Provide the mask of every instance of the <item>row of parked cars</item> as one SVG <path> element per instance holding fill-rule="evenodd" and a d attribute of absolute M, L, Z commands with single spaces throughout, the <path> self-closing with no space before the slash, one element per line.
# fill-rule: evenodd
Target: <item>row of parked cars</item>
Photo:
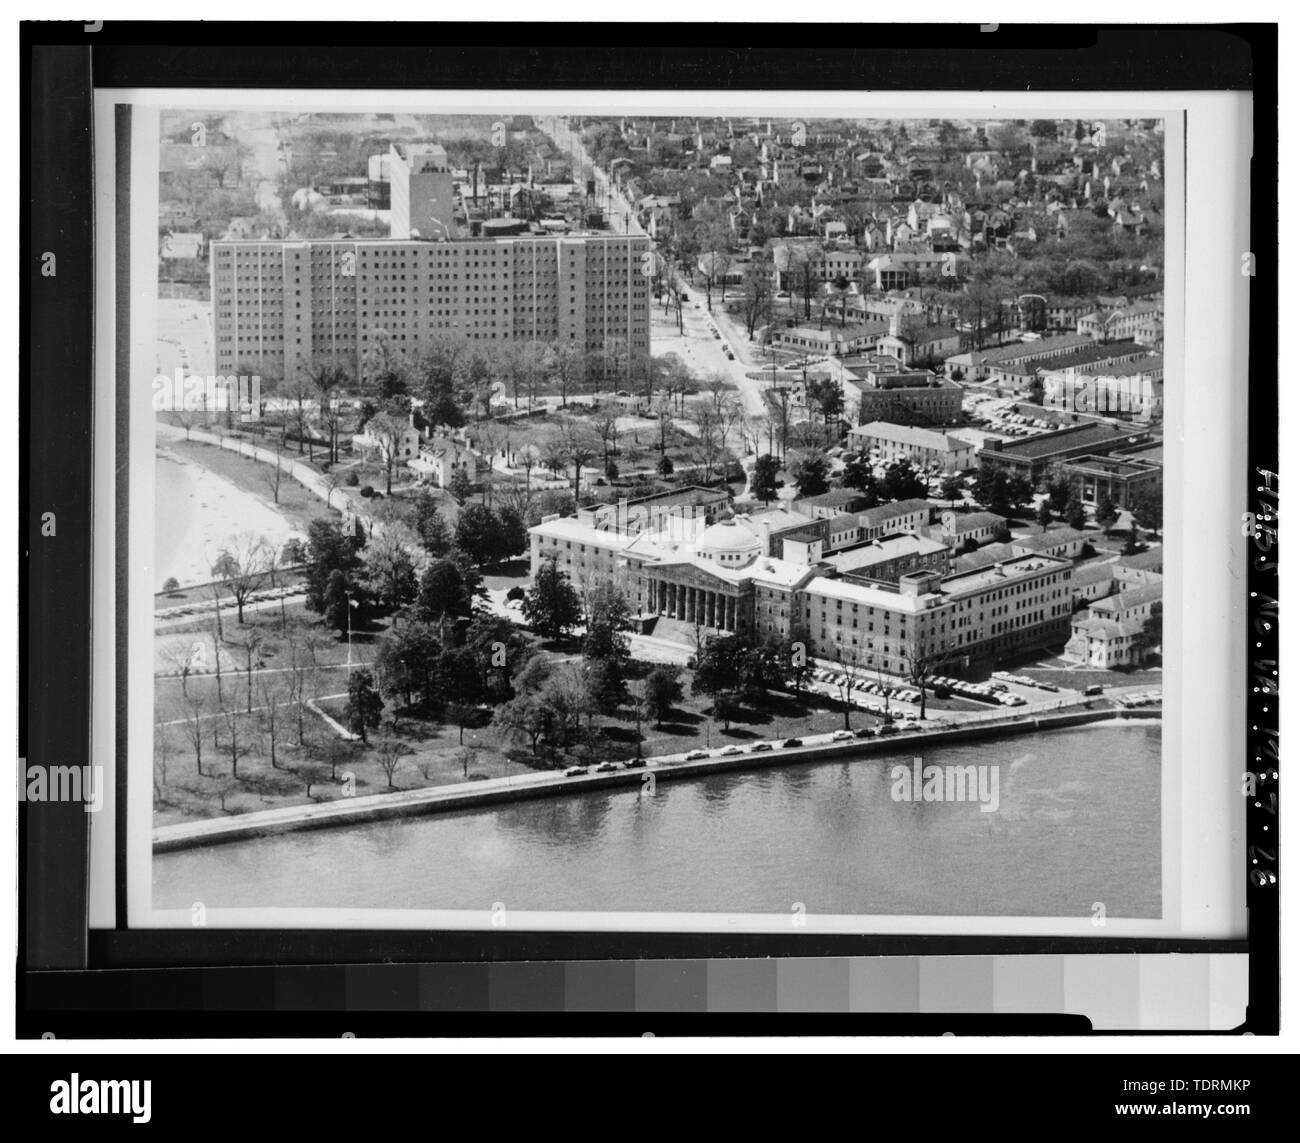
<path fill-rule="evenodd" d="M 1016 683 L 1020 685 L 1033 687 L 1054 693 L 1059 693 L 1059 687 L 1048 682 L 1021 675 L 1016 675 L 1003 671 L 996 671 L 991 674 L 993 679 L 1006 683 Z"/>
<path fill-rule="evenodd" d="M 1162 692 L 1159 688 L 1151 691 L 1128 695 L 1119 696 L 1118 700 L 1123 707 L 1130 708 L 1151 705 L 1160 705 L 1162 701 Z"/>
<path fill-rule="evenodd" d="M 919 691 L 905 687 L 893 687 L 880 682 L 827 669 L 820 668 L 811 672 L 812 678 L 830 685 L 841 686 L 848 684 L 852 690 L 904 702 L 920 702 L 921 695 Z"/>
<path fill-rule="evenodd" d="M 934 676 L 932 680 L 933 685 L 951 692 L 959 696 L 977 701 L 990 702 L 1010 707 L 1025 705 L 1025 700 L 1020 696 L 1010 692 L 1004 682 L 975 683 L 944 676 Z"/>
<path fill-rule="evenodd" d="M 797 748 L 807 745 L 802 738 L 793 737 L 782 741 L 759 741 L 747 747 L 732 744 L 715 750 L 695 749 L 684 754 L 684 760 L 693 761 L 716 757 L 727 757 L 766 752 L 776 749 Z M 896 734 L 924 729 L 921 719 L 913 717 L 905 717 L 873 727 L 862 727 L 852 731 L 842 730 L 834 732 L 830 737 L 835 743 Z M 637 758 L 618 763 L 609 761 L 590 767 L 575 765 L 563 771 L 566 777 L 582 776 L 592 772 L 599 773 L 616 772 L 624 768 L 645 767 L 645 759 Z M 929 723 L 936 728 L 943 723 Z"/>

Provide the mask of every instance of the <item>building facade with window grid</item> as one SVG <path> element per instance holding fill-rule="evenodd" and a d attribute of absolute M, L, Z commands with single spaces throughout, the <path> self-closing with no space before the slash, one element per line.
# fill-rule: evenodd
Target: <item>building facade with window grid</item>
<path fill-rule="evenodd" d="M 632 360 L 649 352 L 650 281 L 642 272 L 642 255 L 651 248 L 646 236 L 594 234 L 434 242 L 383 239 L 215 241 L 210 250 L 216 372 L 295 380 L 321 365 L 341 368 L 349 378 L 358 379 L 368 350 L 385 345 L 412 354 L 450 337 L 491 347 L 531 341 L 573 345 L 584 353 L 605 353 L 613 370 L 630 373 Z"/>

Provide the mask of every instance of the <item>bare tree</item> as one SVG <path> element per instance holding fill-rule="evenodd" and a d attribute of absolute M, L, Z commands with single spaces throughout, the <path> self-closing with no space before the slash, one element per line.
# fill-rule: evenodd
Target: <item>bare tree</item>
<path fill-rule="evenodd" d="M 269 745 L 269 759 L 273 769 L 279 769 L 277 747 L 284 732 L 284 714 L 281 710 L 283 690 L 281 684 L 271 677 L 263 676 L 258 684 L 261 712 L 261 725 L 266 734 Z"/>
<path fill-rule="evenodd" d="M 298 376 L 289 382 L 284 395 L 292 404 L 292 417 L 298 438 L 298 453 L 303 454 L 305 444 L 310 460 L 314 460 L 314 435 L 311 431 L 310 420 L 310 405 L 315 388 L 310 379 L 302 376 Z M 290 415 L 285 416 L 285 435 L 286 439 Z"/>
<path fill-rule="evenodd" d="M 618 421 L 622 411 L 614 401 L 601 401 L 590 419 L 591 426 L 600 441 L 602 453 L 602 468 L 608 470 L 612 453 L 617 452 L 618 436 Z"/>
<path fill-rule="evenodd" d="M 567 395 L 582 378 L 585 371 L 585 363 L 582 351 L 574 342 L 551 341 L 546 361 L 560 394 L 563 407 L 567 408 Z"/>
<path fill-rule="evenodd" d="M 381 412 L 370 419 L 366 426 L 366 435 L 374 441 L 384 465 L 386 478 L 386 493 L 391 495 L 393 471 L 399 455 L 404 435 L 408 426 L 391 413 Z"/>
<path fill-rule="evenodd" d="M 180 723 L 185 738 L 193 748 L 196 762 L 196 772 L 199 776 L 203 775 L 202 761 L 204 702 L 200 696 L 188 696 L 181 705 L 182 717 Z"/>
<path fill-rule="evenodd" d="M 249 598 L 265 581 L 272 552 L 265 538 L 245 533 L 235 538 L 222 550 L 212 570 L 235 599 L 238 613 L 238 622 L 242 625 L 244 621 L 244 607 Z"/>
<path fill-rule="evenodd" d="M 220 713 L 228 733 L 227 749 L 229 750 L 233 777 L 238 778 L 238 761 L 250 751 L 246 743 L 240 741 L 239 719 L 245 717 L 242 712 L 233 709 L 223 709 Z"/>
<path fill-rule="evenodd" d="M 410 747 L 400 740 L 385 736 L 376 745 L 376 754 L 381 768 L 387 780 L 388 789 L 395 789 L 394 776 L 404 758 L 412 753 Z"/>
<path fill-rule="evenodd" d="M 284 473 L 281 462 L 281 449 L 277 446 L 275 450 L 275 461 L 273 465 L 262 464 L 259 469 L 260 474 L 263 482 L 272 493 L 274 503 L 278 505 L 279 501 L 279 494 Z"/>
<path fill-rule="evenodd" d="M 155 799 L 160 801 L 163 797 L 166 789 L 168 777 L 168 768 L 171 750 L 171 743 L 166 727 L 157 725 L 154 729 L 153 744 L 153 786 Z"/>
<path fill-rule="evenodd" d="M 315 366 L 310 373 L 311 384 L 316 388 L 320 418 L 328 433 L 329 439 L 329 458 L 331 465 L 338 462 L 338 443 L 339 413 L 337 393 L 346 379 L 342 370 L 331 364 Z"/>
<path fill-rule="evenodd" d="M 462 764 L 463 777 L 468 780 L 470 766 L 476 761 L 479 753 L 478 747 L 473 745 L 461 746 L 457 751 L 456 754 Z"/>
<path fill-rule="evenodd" d="M 567 463 L 574 467 L 574 494 L 576 499 L 580 492 L 582 467 L 590 462 L 597 454 L 600 445 L 589 427 L 578 422 L 570 422 L 562 430 L 564 452 Z"/>
<path fill-rule="evenodd" d="M 182 698 L 188 698 L 188 678 L 192 671 L 196 650 L 196 644 L 175 644 L 167 647 L 163 652 L 163 656 L 167 661 L 175 666 L 182 685 Z"/>
<path fill-rule="evenodd" d="M 540 455 L 543 463 L 555 476 L 559 477 L 569 462 L 569 456 L 563 431 L 557 430 L 543 441 Z"/>

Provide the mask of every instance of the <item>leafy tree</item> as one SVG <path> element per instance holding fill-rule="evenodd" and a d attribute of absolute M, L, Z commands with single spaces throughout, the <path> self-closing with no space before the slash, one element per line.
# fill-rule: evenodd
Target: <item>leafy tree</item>
<path fill-rule="evenodd" d="M 403 525 L 376 535 L 366 549 L 365 560 L 371 590 L 380 602 L 390 610 L 395 611 L 415 599 L 418 591 L 418 581 L 413 557 L 401 534 L 407 531 Z"/>
<path fill-rule="evenodd" d="M 357 592 L 344 573 L 336 569 L 330 575 L 326 590 L 322 609 L 327 622 L 339 631 L 340 635 L 347 633 L 352 625 L 353 600 L 357 600 Z"/>
<path fill-rule="evenodd" d="M 841 479 L 844 487 L 855 489 L 863 493 L 869 502 L 866 507 L 874 507 L 879 503 L 880 493 L 872 462 L 867 454 L 859 452 L 851 455 L 847 458 Z"/>
<path fill-rule="evenodd" d="M 520 693 L 504 704 L 497 706 L 493 718 L 494 724 L 510 733 L 528 738 L 532 752 L 537 753 L 539 741 L 549 736 L 554 728 L 554 712 L 538 693 Z"/>
<path fill-rule="evenodd" d="M 1138 638 L 1137 643 L 1141 651 L 1148 652 L 1162 645 L 1163 633 L 1163 602 L 1157 602 L 1153 604 L 1151 612 L 1143 623 L 1142 631 Z"/>
<path fill-rule="evenodd" d="M 653 668 L 646 677 L 643 702 L 648 713 L 655 721 L 657 727 L 662 725 L 663 719 L 683 697 L 683 688 L 680 679 L 680 668 L 674 665 L 662 664 Z"/>
<path fill-rule="evenodd" d="M 807 398 L 818 407 L 825 423 L 829 424 L 843 412 L 844 404 L 843 390 L 837 381 L 829 377 L 821 377 L 809 381 L 807 387 Z"/>
<path fill-rule="evenodd" d="M 471 615 L 473 605 L 472 595 L 463 570 L 454 560 L 445 558 L 431 563 L 421 578 L 417 604 L 417 615 L 424 621 L 438 624 L 440 629 L 445 629 L 447 618 Z"/>
<path fill-rule="evenodd" d="M 674 469 L 674 464 L 670 456 L 665 453 L 660 458 L 656 465 L 656 467 L 661 476 L 666 479 L 672 476 Z"/>
<path fill-rule="evenodd" d="M 477 612 L 466 631 L 464 645 L 475 657 L 478 672 L 483 684 L 484 701 L 499 703 L 511 698 L 515 693 L 511 680 L 531 651 L 530 643 L 510 619 L 485 612 Z"/>
<path fill-rule="evenodd" d="M 376 687 L 374 677 L 368 668 L 363 667 L 352 670 L 348 683 L 348 698 L 346 710 L 346 717 L 349 730 L 358 735 L 362 742 L 368 742 L 367 731 L 378 727 L 382 716 L 383 700 Z"/>
<path fill-rule="evenodd" d="M 628 694 L 625 679 L 619 667 L 612 659 L 589 659 L 585 665 L 585 679 L 589 701 L 593 710 L 609 712 L 615 710 L 628 700 Z"/>
<path fill-rule="evenodd" d="M 445 519 L 441 512 L 438 500 L 429 490 L 425 489 L 418 492 L 413 501 L 412 525 L 420 539 L 421 544 L 430 555 L 436 558 L 445 556 L 452 547 L 452 536 Z"/>
<path fill-rule="evenodd" d="M 522 612 L 526 621 L 544 636 L 561 641 L 581 620 L 582 612 L 579 597 L 566 575 L 560 571 L 554 558 L 542 563 L 522 603 Z"/>
<path fill-rule="evenodd" d="M 962 499 L 964 486 L 960 478 L 955 475 L 948 475 L 941 481 L 940 492 L 941 496 L 950 503 L 950 506 L 954 506 L 957 500 Z"/>
<path fill-rule="evenodd" d="M 880 485 L 880 491 L 883 498 L 889 501 L 908 499 L 925 499 L 928 494 L 928 485 L 920 473 L 907 460 L 897 460 L 886 466 L 884 476 Z"/>
<path fill-rule="evenodd" d="M 1064 515 L 1074 490 L 1068 478 L 1061 476 L 1048 482 L 1046 489 L 1051 510 L 1060 515 Z"/>
<path fill-rule="evenodd" d="M 697 655 L 694 677 L 691 688 L 693 694 L 712 695 L 735 687 L 740 676 L 742 659 L 747 648 L 740 638 L 734 635 L 724 635 L 709 640 Z"/>
<path fill-rule="evenodd" d="M 817 453 L 806 453 L 797 460 L 791 472 L 801 497 L 808 497 L 822 494 L 829 489 L 828 477 L 829 463 L 824 455 Z"/>
<path fill-rule="evenodd" d="M 606 580 L 598 584 L 588 595 L 587 606 L 586 632 L 583 643 L 583 656 L 590 662 L 603 662 L 609 664 L 620 674 L 630 657 L 630 648 L 626 633 L 631 625 L 631 609 L 625 594 L 613 581 Z"/>
<path fill-rule="evenodd" d="M 767 691 L 783 688 L 791 672 L 787 657 L 780 644 L 772 639 L 762 644 L 744 647 L 738 656 L 736 682 L 736 692 L 750 703 L 761 701 Z"/>
<path fill-rule="evenodd" d="M 738 697 L 734 692 L 727 690 L 722 690 L 714 693 L 711 708 L 712 716 L 723 722 L 724 730 L 729 731 L 734 720 L 739 717 L 742 709 Z"/>
<path fill-rule="evenodd" d="M 466 507 L 460 512 L 455 532 L 456 546 L 475 566 L 495 563 L 505 557 L 504 535 L 500 520 L 491 509 L 481 504 L 474 504 Z"/>
<path fill-rule="evenodd" d="M 472 650 L 462 647 L 444 647 L 439 664 L 439 668 L 446 698 L 448 715 L 458 726 L 460 745 L 464 742 L 463 734 L 465 727 L 476 724 L 479 718 L 479 705 L 484 697 L 484 688 L 477 658 Z"/>
<path fill-rule="evenodd" d="M 1035 519 L 1045 533 L 1053 519 L 1050 503 L 1045 499 L 1039 504 L 1035 514 Z"/>
<path fill-rule="evenodd" d="M 1118 510 L 1112 499 L 1107 495 L 1100 498 L 1095 509 L 1094 517 L 1098 526 L 1108 533 L 1118 520 L 1119 516 Z"/>
<path fill-rule="evenodd" d="M 1086 511 L 1082 500 L 1076 495 L 1072 495 L 1065 507 L 1064 514 L 1065 521 L 1072 529 L 1083 530 L 1086 526 Z"/>
<path fill-rule="evenodd" d="M 445 702 L 439 669 L 442 647 L 435 628 L 426 623 L 411 622 L 389 630 L 378 645 L 374 668 L 378 683 L 386 692 L 403 696 L 408 707 L 418 695 L 421 707 L 432 713 L 440 711 Z"/>
<path fill-rule="evenodd" d="M 765 505 L 775 499 L 782 482 L 778 481 L 779 463 L 772 454 L 763 454 L 756 459 L 750 485 L 750 489 L 753 495 Z"/>
<path fill-rule="evenodd" d="M 508 559 L 525 551 L 528 545 L 527 524 L 521 512 L 513 506 L 507 505 L 499 508 L 498 517 L 500 540 L 499 559 Z"/>
<path fill-rule="evenodd" d="M 1147 530 L 1158 532 L 1163 530 L 1163 489 L 1158 483 L 1154 488 L 1140 490 L 1130 501 L 1129 508 L 1138 525 Z"/>
<path fill-rule="evenodd" d="M 1006 495 L 1010 512 L 1014 515 L 1032 500 L 1033 489 L 1029 480 L 1025 477 L 1017 474 L 1009 476 L 1006 483 Z"/>
<path fill-rule="evenodd" d="M 353 536 L 349 536 L 328 519 L 316 519 L 309 524 L 306 560 L 307 606 L 318 613 L 324 613 L 326 605 L 326 590 L 333 572 L 339 570 L 346 578 L 361 567 L 360 549 L 362 544 Z"/>

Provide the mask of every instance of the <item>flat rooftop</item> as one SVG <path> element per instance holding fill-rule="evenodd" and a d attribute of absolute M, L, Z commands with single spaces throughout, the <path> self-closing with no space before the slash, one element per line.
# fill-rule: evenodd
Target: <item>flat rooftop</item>
<path fill-rule="evenodd" d="M 1103 424 L 1074 425 L 1028 438 L 1006 441 L 1000 450 L 985 449 L 983 453 L 995 456 L 1002 455 L 1018 459 L 1033 460 L 1051 456 L 1063 450 L 1095 445 L 1113 447 L 1129 439 L 1134 446 L 1142 443 L 1141 434 Z"/>

